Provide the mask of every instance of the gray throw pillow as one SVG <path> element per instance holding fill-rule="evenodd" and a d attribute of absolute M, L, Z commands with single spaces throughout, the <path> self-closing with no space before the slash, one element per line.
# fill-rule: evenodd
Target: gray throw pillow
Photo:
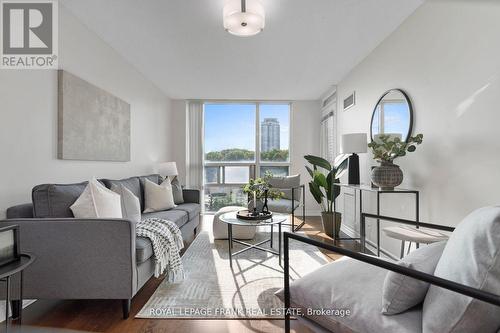
<path fill-rule="evenodd" d="M 111 188 L 112 191 L 119 194 L 121 199 L 121 203 L 122 213 L 123 218 L 131 221 L 136 223 L 141 221 L 141 211 L 140 202 L 137 196 L 132 193 L 128 188 L 123 185 L 117 185 L 113 184 Z"/>
<path fill-rule="evenodd" d="M 383 301 L 382 313 L 386 315 L 392 315 L 401 313 L 423 302 L 429 288 L 430 284 L 407 276 L 390 271 L 385 278 L 383 288 Z M 429 274 L 434 274 L 434 271 L 446 244 L 446 240 L 442 242 L 436 243 L 424 246 L 412 252 L 396 264 L 403 266 L 422 272 Z"/>
<path fill-rule="evenodd" d="M 171 181 L 173 197 L 174 197 L 174 202 L 176 205 L 184 203 L 183 194 L 183 190 L 181 185 L 177 176 L 176 175 L 172 181 Z"/>
<path fill-rule="evenodd" d="M 500 288 L 500 206 L 493 206 L 479 209 L 468 215 L 457 227 L 449 239 L 433 275 L 482 290 L 490 293 L 499 294 Z M 497 332 L 500 325 L 500 307 L 496 306 L 432 285 L 429 289 L 424 302 L 423 311 L 423 333 L 438 332 Z"/>

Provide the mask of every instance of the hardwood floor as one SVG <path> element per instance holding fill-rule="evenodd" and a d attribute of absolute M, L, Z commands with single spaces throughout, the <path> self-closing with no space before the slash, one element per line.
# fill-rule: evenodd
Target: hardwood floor
<path fill-rule="evenodd" d="M 158 319 L 134 319 L 135 314 L 140 310 L 160 284 L 161 280 L 153 278 L 142 288 L 132 301 L 130 319 L 122 320 L 121 302 L 112 300 L 51 301 L 38 301 L 31 305 L 23 311 L 23 324 L 28 325 L 81 331 L 115 333 L 139 332 L 150 333 L 182 332 L 191 333 L 199 332 L 210 333 L 222 333 L 226 332 L 249 333 L 271 333 L 284 331 L 284 320 L 180 320 Z M 335 242 L 321 231 L 321 222 L 319 217 L 309 217 L 302 230 L 310 237 L 358 251 L 356 242 L 351 241 Z M 302 333 L 307 333 L 311 331 L 296 321 L 292 321 L 293 332 Z M 206 230 L 211 226 L 210 217 L 206 216 L 202 225 L 202 230 Z M 339 256 L 325 251 L 325 253 L 331 260 L 335 260 Z M 301 223 L 297 218 L 297 223 Z"/>

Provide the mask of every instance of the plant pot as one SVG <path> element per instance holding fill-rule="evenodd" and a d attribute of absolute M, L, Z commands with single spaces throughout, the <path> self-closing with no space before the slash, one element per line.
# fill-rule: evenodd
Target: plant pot
<path fill-rule="evenodd" d="M 322 212 L 321 216 L 322 220 L 323 230 L 326 235 L 333 238 L 338 238 L 339 236 L 341 225 L 341 213 L 336 212 L 335 215 L 335 219 L 334 217 L 334 213 L 332 212 Z"/>
<path fill-rule="evenodd" d="M 382 190 L 393 190 L 397 186 L 401 184 L 403 180 L 403 173 L 399 166 L 394 164 L 391 162 L 382 162 L 381 165 L 374 168 L 371 173 L 371 178 L 372 182 L 376 185 Z"/>

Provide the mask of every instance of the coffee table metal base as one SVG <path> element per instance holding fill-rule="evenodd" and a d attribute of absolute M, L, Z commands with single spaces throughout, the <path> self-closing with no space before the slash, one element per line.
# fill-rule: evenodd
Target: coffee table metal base
<path fill-rule="evenodd" d="M 232 269 L 232 257 L 247 251 L 251 249 L 255 249 L 276 255 L 279 257 L 279 264 L 281 267 L 281 246 L 282 240 L 281 227 L 281 223 L 277 223 L 278 225 L 278 251 L 273 249 L 273 225 L 270 225 L 271 229 L 271 234 L 270 238 L 259 242 L 254 244 L 249 243 L 239 240 L 233 239 L 232 232 L 232 224 L 228 223 L 228 245 L 230 265 Z M 233 243 L 235 243 L 246 246 L 246 247 L 236 252 L 232 253 Z M 270 242 L 270 248 L 266 248 L 259 246 Z"/>

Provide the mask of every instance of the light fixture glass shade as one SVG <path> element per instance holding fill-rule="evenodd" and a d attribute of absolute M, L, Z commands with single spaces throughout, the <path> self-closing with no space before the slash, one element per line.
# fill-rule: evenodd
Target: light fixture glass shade
<path fill-rule="evenodd" d="M 350 134 L 346 134 L 342 135 L 341 146 L 341 153 L 367 153 L 367 133 L 352 133 Z"/>
<path fill-rule="evenodd" d="M 177 162 L 167 162 L 159 164 L 158 171 L 158 173 L 162 176 L 166 177 L 167 176 L 177 176 L 178 174 L 176 163 Z"/>
<path fill-rule="evenodd" d="M 264 8 L 260 0 L 245 0 L 245 13 L 242 9 L 242 0 L 226 0 L 226 2 L 223 11 L 223 19 L 224 29 L 230 33 L 239 36 L 252 36 L 257 34 L 263 30 L 265 26 L 265 13 Z"/>

